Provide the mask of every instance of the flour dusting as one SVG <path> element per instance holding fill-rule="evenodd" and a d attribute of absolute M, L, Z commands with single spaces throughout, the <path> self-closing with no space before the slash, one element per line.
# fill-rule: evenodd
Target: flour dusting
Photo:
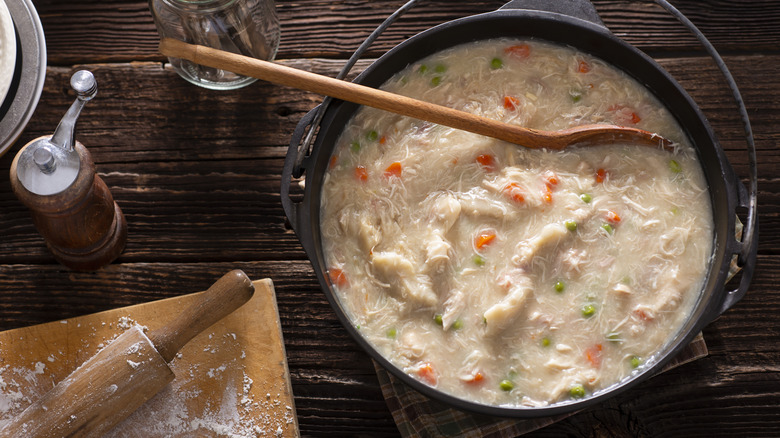
<path fill-rule="evenodd" d="M 106 435 L 107 438 L 186 437 L 213 437 L 240 438 L 279 437 L 288 436 L 295 423 L 293 408 L 276 392 L 276 396 L 261 391 L 266 388 L 276 391 L 284 388 L 257 383 L 247 374 L 246 361 L 247 356 L 235 334 L 217 336 L 212 332 L 201 345 L 194 345 L 185 353 L 180 352 L 169 365 L 177 377 L 152 399 Z M 255 391 L 264 396 L 255 398 Z"/>
<path fill-rule="evenodd" d="M 193 340 L 189 349 L 186 345 L 169 364 L 176 378 L 155 396 L 106 435 L 107 438 L 164 438 L 214 437 L 237 438 L 281 437 L 292 436 L 296 423 L 294 409 L 289 403 L 287 383 L 276 376 L 265 381 L 263 377 L 249 373 L 256 368 L 257 355 L 243 350 L 241 334 L 218 332 Z M 19 366 L 0 366 L 0 429 L 55 385 L 54 376 L 76 356 L 80 362 L 86 361 L 99 350 L 109 346 L 123 332 L 135 326 L 145 332 L 148 328 L 125 316 L 114 322 L 97 322 L 86 333 L 70 351 L 54 350 L 37 360 L 18 362 Z M 125 350 L 127 365 L 135 369 L 144 363 L 143 346 L 136 342 Z M 105 389 L 110 394 L 120 392 L 120 385 L 113 384 Z M 65 419 L 71 423 L 75 417 Z"/>

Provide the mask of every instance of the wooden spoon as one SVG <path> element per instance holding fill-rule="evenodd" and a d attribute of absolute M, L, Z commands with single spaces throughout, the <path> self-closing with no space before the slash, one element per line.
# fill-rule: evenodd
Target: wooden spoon
<path fill-rule="evenodd" d="M 572 145 L 593 145 L 620 142 L 671 149 L 671 142 L 656 134 L 635 128 L 596 124 L 578 126 L 558 131 L 543 131 L 513 125 L 442 106 L 365 86 L 280 65 L 275 63 L 203 46 L 189 44 L 175 39 L 163 38 L 158 49 L 166 56 L 185 59 L 201 65 L 217 68 L 279 84 L 324 95 L 447 126 L 499 139 L 534 149 L 543 148 L 560 150 Z"/>

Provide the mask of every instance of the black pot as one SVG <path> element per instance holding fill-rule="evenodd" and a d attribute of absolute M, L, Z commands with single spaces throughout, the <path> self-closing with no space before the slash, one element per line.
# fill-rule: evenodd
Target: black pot
<path fill-rule="evenodd" d="M 511 1 L 499 10 L 448 22 L 425 31 L 396 46 L 366 69 L 355 81 L 365 85 L 377 88 L 394 74 L 417 60 L 452 46 L 479 40 L 503 37 L 529 37 L 569 46 L 598 57 L 621 69 L 644 85 L 669 109 L 688 135 L 697 152 L 708 183 L 714 221 L 714 242 L 708 275 L 692 314 L 672 340 L 656 356 L 656 361 L 620 383 L 584 399 L 559 403 L 546 407 L 500 407 L 473 403 L 451 396 L 422 383 L 396 367 L 379 354 L 354 327 L 334 292 L 325 272 L 319 223 L 321 187 L 336 140 L 360 105 L 335 100 L 324 115 L 311 154 L 302 160 L 300 170 L 306 174 L 304 197 L 301 202 L 293 202 L 289 195 L 290 184 L 297 165 L 298 146 L 304 129 L 312 118 L 312 112 L 300 122 L 288 152 L 282 177 L 282 202 L 287 216 L 311 261 L 319 281 L 330 303 L 347 331 L 373 358 L 402 381 L 425 395 L 455 407 L 477 413 L 497 416 L 525 418 L 560 414 L 593 405 L 628 389 L 657 373 L 709 323 L 736 303 L 747 290 L 755 263 L 756 250 L 755 199 L 738 180 L 706 119 L 692 99 L 672 77 L 649 57 L 612 34 L 603 24 L 592 5 L 586 1 L 551 2 L 542 0 Z M 735 237 L 738 208 L 751 209 L 752 220 L 742 240 Z M 725 289 L 731 263 L 736 256 L 743 270 L 740 284 L 733 290 Z"/>

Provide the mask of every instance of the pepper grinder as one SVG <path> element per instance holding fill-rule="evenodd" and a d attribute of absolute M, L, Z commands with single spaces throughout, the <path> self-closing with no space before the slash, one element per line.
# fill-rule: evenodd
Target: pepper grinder
<path fill-rule="evenodd" d="M 83 106 L 97 94 L 97 84 L 92 72 L 84 70 L 75 73 L 71 78 L 71 86 L 76 92 L 77 98 L 60 122 L 52 136 L 40 137 L 25 145 L 15 157 L 11 166 L 10 175 L 12 189 L 21 202 L 31 210 L 33 222 L 56 259 L 65 266 L 78 271 L 94 271 L 116 259 L 124 248 L 127 237 L 127 228 L 124 216 L 105 183 L 96 173 L 95 166 L 88 150 L 79 142 L 74 140 L 75 125 Z"/>

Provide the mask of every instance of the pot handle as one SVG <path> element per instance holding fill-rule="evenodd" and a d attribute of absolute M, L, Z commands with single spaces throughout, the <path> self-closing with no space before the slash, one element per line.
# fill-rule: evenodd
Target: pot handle
<path fill-rule="evenodd" d="M 519 9 L 541 11 L 561 14 L 584 20 L 606 28 L 598 13 L 592 3 L 588 0 L 512 0 L 498 9 Z"/>
<path fill-rule="evenodd" d="M 739 207 L 747 210 L 747 219 L 740 238 L 734 237 L 734 251 L 736 267 L 742 269 L 742 276 L 737 288 L 728 292 L 721 305 L 720 313 L 724 312 L 733 306 L 745 295 L 753 275 L 757 256 L 758 229 L 757 208 L 757 165 L 756 150 L 751 126 L 745 105 L 734 79 L 718 52 L 698 28 L 686 17 L 679 11 L 665 0 L 654 1 L 678 19 L 698 40 L 713 60 L 728 84 L 738 108 L 746 137 L 747 149 L 749 161 L 749 186 L 748 190 L 735 176 L 734 180 L 737 190 Z"/>
<path fill-rule="evenodd" d="M 305 128 L 314 129 L 317 127 L 312 126 L 312 121 L 319 111 L 320 105 L 307 112 L 299 122 L 294 130 L 286 156 L 281 177 L 281 187 L 280 192 L 283 209 L 294 231 L 298 234 L 300 219 L 298 211 L 299 202 L 295 202 L 290 196 L 290 187 L 293 182 L 293 178 L 298 178 L 302 175 L 304 166 L 303 163 L 308 156 L 302 156 L 299 147 L 304 134 L 308 130 Z"/>
<path fill-rule="evenodd" d="M 733 306 L 744 297 L 749 287 L 755 268 L 757 253 L 757 222 L 753 224 L 753 228 L 749 230 L 750 222 L 748 218 L 748 224 L 744 227 L 740 236 L 735 235 L 734 245 L 735 249 L 728 276 L 729 279 L 739 271 L 742 271 L 741 277 L 739 283 L 736 288 L 727 292 L 716 316 L 722 314 Z M 755 212 L 755 197 L 747 190 L 743 184 L 737 181 L 736 185 L 738 189 L 739 206 L 750 210 L 751 202 Z"/>

